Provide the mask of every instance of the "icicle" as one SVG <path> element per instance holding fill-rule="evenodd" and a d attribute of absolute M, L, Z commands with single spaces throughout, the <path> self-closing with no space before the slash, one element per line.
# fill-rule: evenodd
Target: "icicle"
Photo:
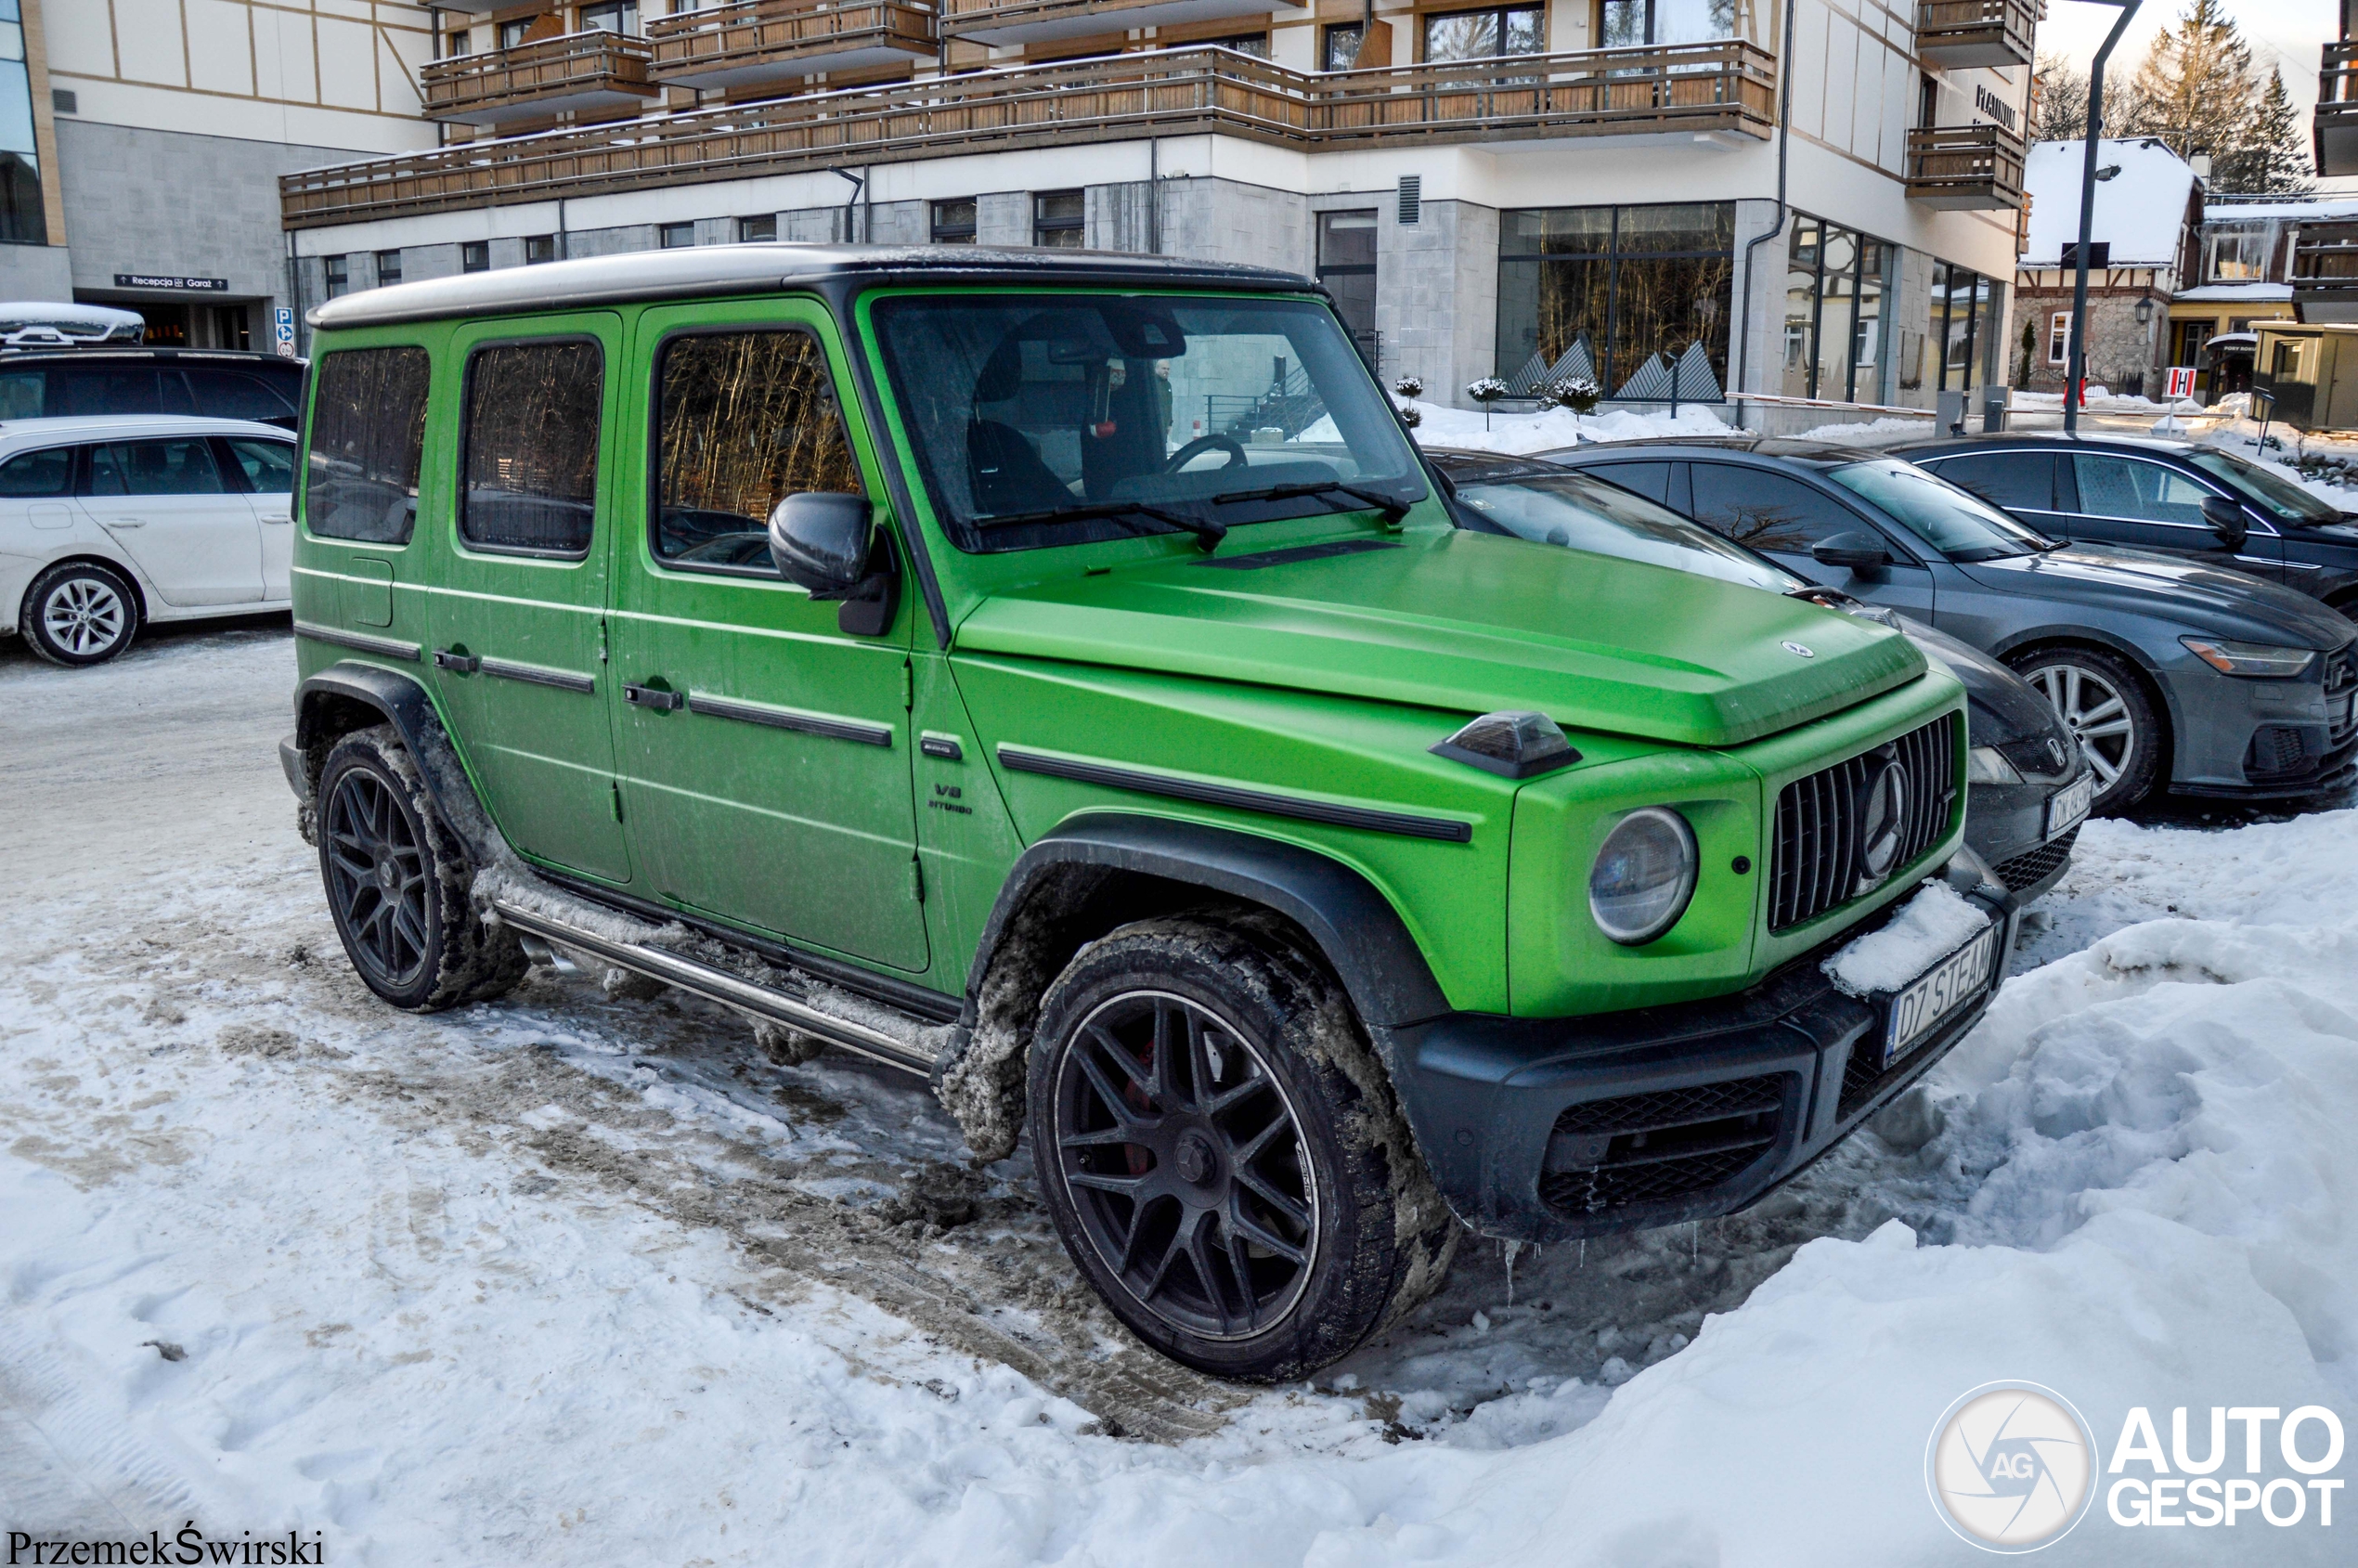
<path fill-rule="evenodd" d="M 1523 1244 L 1516 1239 L 1505 1239 L 1502 1244 L 1506 1276 L 1507 1305 L 1512 1307 L 1514 1299 L 1513 1271 L 1516 1259 Z"/>

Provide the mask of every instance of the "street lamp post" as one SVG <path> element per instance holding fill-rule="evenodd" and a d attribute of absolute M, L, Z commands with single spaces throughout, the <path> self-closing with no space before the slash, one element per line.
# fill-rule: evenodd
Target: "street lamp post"
<path fill-rule="evenodd" d="M 2120 14 L 2094 56 L 2090 73 L 2073 303 L 2064 397 L 2064 427 L 2066 434 L 2076 433 L 2080 392 L 2087 375 L 2086 325 L 2092 205 L 2103 117 L 2102 107 L 2105 64 L 2140 6 L 2142 0 L 2086 0 L 2118 6 Z"/>

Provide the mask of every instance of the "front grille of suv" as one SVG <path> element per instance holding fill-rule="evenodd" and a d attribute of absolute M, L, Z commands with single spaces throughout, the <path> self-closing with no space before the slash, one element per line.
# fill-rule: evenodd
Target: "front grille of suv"
<path fill-rule="evenodd" d="M 1951 713 L 1895 740 L 1784 786 L 1777 801 L 1771 864 L 1769 928 L 1775 933 L 1803 923 L 1881 884 L 1868 875 L 1860 818 L 1865 790 L 1884 756 L 1898 760 L 1908 785 L 1898 849 L 1887 869 L 1904 866 L 1924 851 L 1946 829 L 1959 788 L 1954 737 L 1956 719 Z"/>
<path fill-rule="evenodd" d="M 1720 1185 L 1761 1159 L 1774 1145 L 1784 1115 L 1786 1075 L 1770 1074 L 1691 1087 L 1614 1097 L 1568 1106 L 1555 1121 L 1543 1161 L 1539 1196 L 1551 1207 L 1569 1216 L 1680 1198 Z"/>
<path fill-rule="evenodd" d="M 2330 713 L 2334 703 L 2358 684 L 2358 644 L 2351 644 L 2328 656 L 2324 675 L 2324 687 Z M 2339 747 L 2358 732 L 2358 702 L 2353 702 L 2342 723 L 2330 727 L 2329 749 Z"/>

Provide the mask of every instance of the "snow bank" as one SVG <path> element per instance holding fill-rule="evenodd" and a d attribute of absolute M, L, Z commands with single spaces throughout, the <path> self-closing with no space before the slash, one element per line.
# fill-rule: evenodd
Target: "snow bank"
<path fill-rule="evenodd" d="M 1653 437 L 1728 435 L 1731 428 L 1704 404 L 1683 406 L 1677 416 L 1614 410 L 1583 417 L 1562 408 L 1537 412 L 1469 411 L 1417 400 L 1412 404 L 1420 418 L 1413 432 L 1421 446 L 1517 455 L 1554 449 L 1588 442 L 1622 441 Z"/>
<path fill-rule="evenodd" d="M 1852 996 L 1897 990 L 1989 924 L 1986 914 L 1943 882 L 1927 883 L 1885 926 L 1844 946 L 1820 965 L 1824 972 Z"/>
<path fill-rule="evenodd" d="M 1912 419 L 1895 416 L 1883 416 L 1870 421 L 1821 425 L 1803 433 L 1799 439 L 1850 445 L 1878 446 L 1905 439 L 1925 439 L 1937 434 L 1932 419 Z"/>

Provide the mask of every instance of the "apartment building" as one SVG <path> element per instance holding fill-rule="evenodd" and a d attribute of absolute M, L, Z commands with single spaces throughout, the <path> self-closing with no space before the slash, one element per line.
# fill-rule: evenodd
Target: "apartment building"
<path fill-rule="evenodd" d="M 274 307 L 293 305 L 292 251 L 280 224 L 279 179 L 289 171 L 434 147 L 437 128 L 421 116 L 417 74 L 433 58 L 433 11 L 406 0 L 0 0 L 0 153 L 7 157 L 0 188 L 0 298 L 97 301 L 141 311 L 150 342 L 202 346 L 269 346 Z"/>
<path fill-rule="evenodd" d="M 1380 372 L 1419 377 L 1432 397 L 1496 374 L 1519 390 L 1582 373 L 1625 400 L 1717 400 L 1729 392 L 1912 407 L 2002 375 L 2022 190 L 2026 97 L 2041 0 L 723 0 L 556 5 L 446 0 L 419 85 L 444 145 L 288 175 L 282 203 L 306 303 L 375 283 L 635 249 L 756 239 L 1081 246 L 1276 265 L 1324 279 Z M 1778 209 L 1781 156 L 1791 210 Z"/>

